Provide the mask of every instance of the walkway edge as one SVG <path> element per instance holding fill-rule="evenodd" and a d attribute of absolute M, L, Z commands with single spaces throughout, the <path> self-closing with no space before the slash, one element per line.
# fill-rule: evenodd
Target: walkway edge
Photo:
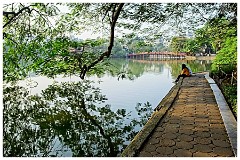
<path fill-rule="evenodd" d="M 217 103 L 223 120 L 228 136 L 234 153 L 235 157 L 237 157 L 237 122 L 226 101 L 221 91 L 213 79 L 209 77 L 209 73 L 208 73 L 204 75 L 210 85 L 211 88 L 213 92 Z"/>
<path fill-rule="evenodd" d="M 138 152 L 140 149 L 142 145 L 150 136 L 153 131 L 169 109 L 172 105 L 174 103 L 175 99 L 178 94 L 180 87 L 182 83 L 182 77 L 177 84 L 171 88 L 171 89 L 168 93 L 162 100 L 159 104 L 155 109 L 155 111 L 152 115 L 148 121 L 144 126 L 141 131 L 138 132 L 138 133 L 131 142 L 125 149 L 122 153 L 121 156 L 122 157 L 132 157 L 138 154 Z"/>

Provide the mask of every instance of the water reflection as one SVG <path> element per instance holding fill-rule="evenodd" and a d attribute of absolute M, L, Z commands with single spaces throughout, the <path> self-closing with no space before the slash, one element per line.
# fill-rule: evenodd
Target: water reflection
<path fill-rule="evenodd" d="M 80 157 L 85 156 L 117 156 L 126 145 L 125 142 L 132 139 L 136 135 L 135 127 L 139 125 L 143 125 L 152 112 L 151 105 L 147 103 L 144 105 L 139 104 L 136 108 L 140 118 L 128 120 L 131 115 L 123 109 L 119 109 L 115 111 L 111 110 L 110 105 L 103 105 L 99 107 L 107 98 L 100 93 L 100 89 L 93 86 L 90 81 L 83 81 L 79 82 L 64 82 L 51 85 L 39 95 L 30 95 L 26 89 L 18 86 L 8 87 L 5 86 L 3 92 L 3 100 L 4 106 L 3 115 L 3 122 L 4 126 L 3 131 L 4 135 L 3 144 L 3 156 L 76 156 Z"/>
<path fill-rule="evenodd" d="M 119 71 L 125 72 L 132 75 L 129 76 L 134 79 L 141 77 L 145 72 L 150 73 L 148 72 L 157 73 L 162 73 L 164 70 L 164 68 L 169 68 L 171 72 L 171 77 L 172 75 L 174 80 L 177 76 L 178 76 L 181 71 L 181 64 L 185 63 L 186 64 L 191 68 L 194 73 L 198 72 L 209 71 L 211 67 L 211 61 L 209 60 L 178 60 L 158 61 L 138 60 L 131 60 L 133 59 L 128 60 L 120 59 L 115 59 L 111 60 L 111 62 L 116 68 L 120 68 L 121 70 Z M 116 74 L 111 74 L 112 76 L 116 76 Z M 115 73 L 117 72 L 112 72 Z"/>

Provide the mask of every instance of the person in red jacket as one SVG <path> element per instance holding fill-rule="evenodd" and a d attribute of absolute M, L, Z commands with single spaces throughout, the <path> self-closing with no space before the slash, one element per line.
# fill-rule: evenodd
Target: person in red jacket
<path fill-rule="evenodd" d="M 182 71 L 180 75 L 178 75 L 177 80 L 176 78 L 175 82 L 178 82 L 180 78 L 180 77 L 184 77 L 183 78 L 191 76 L 191 74 L 189 68 L 184 64 L 182 64 Z"/>

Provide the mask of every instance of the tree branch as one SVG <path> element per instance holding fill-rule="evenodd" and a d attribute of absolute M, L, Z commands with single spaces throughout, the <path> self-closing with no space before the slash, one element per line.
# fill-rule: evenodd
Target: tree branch
<path fill-rule="evenodd" d="M 3 32 L 3 39 L 6 38 L 10 40 L 16 44 L 17 45 L 19 44 L 12 39 L 10 37 L 7 33 Z"/>
<path fill-rule="evenodd" d="M 82 106 L 81 107 L 83 110 L 83 114 L 90 120 L 92 124 L 98 128 L 101 135 L 107 140 L 110 151 L 109 156 L 114 157 L 112 156 L 117 156 L 115 155 L 114 146 L 112 142 L 111 137 L 106 134 L 102 126 L 100 126 L 98 121 L 93 117 L 95 116 L 90 115 L 87 110 L 86 107 L 84 100 L 85 99 L 81 99 L 80 104 L 78 104 Z"/>
<path fill-rule="evenodd" d="M 103 21 L 110 10 L 113 4 L 111 3 L 109 7 L 107 9 L 104 15 L 103 16 L 102 21 Z"/>
<path fill-rule="evenodd" d="M 87 71 L 88 71 L 98 63 L 102 61 L 104 58 L 105 57 L 110 57 L 111 52 L 114 42 L 114 31 L 117 20 L 123 7 L 124 3 L 120 3 L 118 6 L 116 12 L 115 9 L 113 11 L 112 16 L 112 20 L 110 28 L 111 28 L 110 36 L 109 47 L 108 45 L 108 50 L 103 53 L 100 57 L 89 65 L 90 66 L 84 65 L 83 67 L 80 74 L 80 78 L 83 79 L 84 79 L 85 76 Z M 115 8 L 117 6 L 113 7 Z"/>
<path fill-rule="evenodd" d="M 23 11 L 27 10 L 30 15 L 31 12 L 30 7 L 31 6 L 35 6 L 33 5 L 32 5 L 25 7 L 24 7 L 17 12 L 18 13 L 12 12 L 3 12 L 3 15 L 7 17 L 9 17 L 7 16 L 13 14 L 13 17 L 9 19 L 9 21 L 4 24 L 3 28 L 4 28 L 8 25 L 12 23 L 15 19 L 16 17 L 23 13 Z"/>

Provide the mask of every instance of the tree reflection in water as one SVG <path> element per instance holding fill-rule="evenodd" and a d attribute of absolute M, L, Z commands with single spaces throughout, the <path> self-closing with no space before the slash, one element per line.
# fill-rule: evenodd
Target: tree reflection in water
<path fill-rule="evenodd" d="M 126 142 L 132 139 L 137 133 L 135 127 L 144 125 L 152 112 L 151 104 L 147 103 L 143 105 L 139 104 L 136 107 L 139 117 L 138 119 L 131 119 L 131 115 L 123 109 L 119 109 L 116 111 L 112 111 L 109 105 L 104 104 L 106 97 L 100 93 L 100 89 L 93 86 L 91 81 L 84 80 L 80 82 L 55 83 L 51 85 L 39 95 L 30 95 L 26 88 L 15 86 L 8 87 L 4 85 L 3 92 L 3 102 L 4 106 L 3 115 L 3 155 L 12 157 L 25 156 L 76 156 L 80 157 L 87 156 L 117 156 L 126 146 Z"/>

